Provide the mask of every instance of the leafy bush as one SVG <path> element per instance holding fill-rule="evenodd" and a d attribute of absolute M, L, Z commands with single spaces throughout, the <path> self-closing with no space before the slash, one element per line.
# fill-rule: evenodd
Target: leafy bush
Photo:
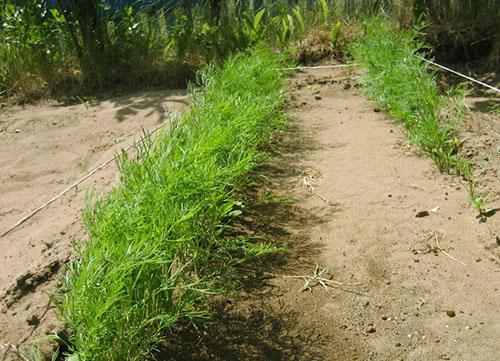
<path fill-rule="evenodd" d="M 0 26 L 0 33 L 2 37 L 0 41 L 0 90 L 10 95 L 20 90 L 30 93 L 31 97 L 37 98 L 45 91 L 48 84 L 53 83 L 71 64 L 68 34 L 64 30 L 64 18 L 55 8 L 48 8 L 36 0 L 27 0 L 20 5 L 12 1 L 8 1 L 0 5 L 0 18 L 2 22 Z"/>

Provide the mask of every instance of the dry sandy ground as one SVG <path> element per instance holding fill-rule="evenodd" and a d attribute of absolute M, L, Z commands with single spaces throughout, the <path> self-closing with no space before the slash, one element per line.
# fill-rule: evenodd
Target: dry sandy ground
<path fill-rule="evenodd" d="M 131 144 L 141 136 L 141 128 L 152 129 L 165 119 L 164 112 L 174 112 L 187 104 L 187 99 L 184 91 L 154 91 L 71 106 L 48 104 L 15 109 L 0 115 L 0 234 L 31 211 L 47 201 L 81 177 L 115 155 L 121 149 Z M 60 327 L 46 292 L 54 288 L 66 262 L 72 254 L 71 239 L 85 237 L 81 217 L 81 212 L 88 189 L 93 186 L 98 190 L 106 190 L 112 188 L 116 178 L 116 166 L 113 162 L 63 197 L 0 240 L 0 357 L 16 358 L 15 353 L 9 352 L 14 347 L 59 329 Z"/>
<path fill-rule="evenodd" d="M 500 275 L 499 258 L 500 213 L 480 223 L 469 201 L 463 181 L 439 173 L 432 161 L 407 145 L 402 130 L 359 94 L 347 72 L 318 70 L 298 74 L 290 83 L 294 98 L 289 107 L 292 128 L 273 143 L 274 156 L 255 173 L 260 185 L 246 190 L 250 205 L 236 228 L 241 232 L 263 237 L 288 250 L 240 267 L 240 290 L 229 297 L 218 297 L 211 307 L 217 322 L 196 328 L 182 326 L 166 343 L 161 360 L 497 360 L 500 329 Z M 137 133 L 140 124 L 150 127 L 158 122 L 161 104 L 175 107 L 186 100 L 180 94 L 157 93 L 97 104 L 86 111 L 85 106 L 32 108 L 2 117 L 0 139 L 2 158 L 0 165 L 1 206 L 0 231 L 105 159 L 127 143 L 114 144 Z M 55 276 L 61 273 L 64 261 L 71 257 L 70 238 L 84 236 L 80 216 L 85 190 L 92 182 L 107 190 L 115 181 L 115 168 L 110 166 L 77 191 L 69 194 L 0 241 L 1 259 L 0 285 L 2 302 L 0 344 L 18 345 L 59 327 L 45 292 L 55 286 Z M 477 119 L 472 115 L 463 131 L 470 139 L 465 145 L 476 165 L 490 155 L 484 171 L 478 166 L 481 188 L 492 192 L 492 202 L 498 206 L 500 185 L 497 173 L 500 162 L 498 152 L 498 116 Z M 301 292 L 305 279 L 295 276 L 312 276 L 317 265 L 328 270 L 320 275 L 329 283 L 328 290 L 310 281 L 311 291 Z M 416 217 L 420 211 L 428 211 L 428 216 Z M 438 250 L 438 243 L 452 258 Z"/>
<path fill-rule="evenodd" d="M 171 342 L 162 360 L 448 360 L 491 361 L 499 359 L 500 311 L 500 274 L 499 259 L 500 213 L 481 224 L 470 204 L 464 183 L 459 179 L 440 174 L 433 162 L 407 145 L 402 129 L 360 95 L 345 72 L 315 70 L 300 74 L 290 82 L 295 99 L 288 111 L 295 129 L 275 144 L 279 154 L 261 169 L 266 179 L 258 190 L 249 191 L 258 202 L 249 210 L 241 223 L 247 231 L 273 240 L 279 245 L 288 247 L 288 253 L 242 268 L 243 281 L 240 292 L 213 305 L 216 322 L 200 332 L 190 331 Z M 488 128 L 482 127 L 491 141 L 475 149 L 476 155 L 491 153 L 490 167 L 481 180 L 489 183 L 482 188 L 493 190 L 492 199 L 498 207 L 500 184 L 496 174 L 500 156 L 496 150 L 499 139 L 492 137 Z M 301 292 L 305 280 L 294 276 L 313 276 L 317 264 L 326 270 L 321 277 L 330 281 L 328 291 L 313 282 L 311 292 Z M 297 201 L 292 205 L 283 202 L 273 203 L 268 199 L 293 196 Z M 422 211 L 429 211 L 422 217 L 416 216 Z M 438 249 L 443 248 L 451 258 Z"/>

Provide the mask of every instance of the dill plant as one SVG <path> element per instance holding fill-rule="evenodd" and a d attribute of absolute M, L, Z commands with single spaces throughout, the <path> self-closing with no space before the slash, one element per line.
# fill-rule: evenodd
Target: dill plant
<path fill-rule="evenodd" d="M 459 154 L 460 142 L 456 136 L 456 130 L 465 108 L 460 102 L 465 90 L 459 88 L 451 90 L 448 94 L 442 95 L 438 88 L 434 73 L 425 62 L 414 56 L 423 49 L 428 47 L 421 40 L 417 30 L 397 32 L 387 23 L 375 18 L 365 23 L 365 34 L 350 48 L 355 60 L 367 69 L 359 79 L 366 95 L 388 111 L 390 115 L 404 124 L 410 141 L 419 146 L 436 162 L 440 170 L 470 178 L 470 164 Z"/>
<path fill-rule="evenodd" d="M 172 122 L 168 131 L 137 146 L 137 158 L 130 158 L 124 155 L 120 163 L 120 184 L 107 196 L 93 196 L 83 215 L 89 235 L 89 242 L 76 242 L 79 258 L 73 262 L 64 280 L 64 290 L 57 298 L 59 309 L 71 332 L 70 338 L 72 357 L 81 360 L 141 360 L 180 318 L 193 319 L 207 317 L 199 302 L 214 290 L 214 281 L 230 264 L 269 250 L 262 246 L 223 238 L 222 233 L 229 218 L 237 213 L 234 208 L 238 204 L 234 191 L 246 181 L 244 175 L 261 161 L 263 156 L 259 149 L 284 122 L 278 111 L 285 101 L 281 74 L 276 69 L 282 66 L 280 57 L 258 47 L 250 53 L 231 57 L 221 69 L 209 67 L 198 75 L 203 87 L 193 92 L 193 104 L 189 112 Z M 221 252 L 232 257 L 221 258 Z"/>

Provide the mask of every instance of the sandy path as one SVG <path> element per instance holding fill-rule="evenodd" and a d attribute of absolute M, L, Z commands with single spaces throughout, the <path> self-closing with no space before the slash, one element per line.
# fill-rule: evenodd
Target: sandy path
<path fill-rule="evenodd" d="M 496 243 L 500 223 L 497 216 L 482 225 L 476 218 L 476 212 L 470 206 L 464 186 L 458 180 L 439 174 L 430 159 L 419 158 L 403 146 L 401 133 L 384 114 L 374 112 L 374 106 L 352 93 L 325 86 L 320 92 L 321 98 L 313 108 L 293 114 L 311 133 L 320 148 L 306 157 L 305 167 L 314 169 L 319 176 L 315 183 L 316 192 L 338 204 L 338 211 L 325 224 L 311 228 L 311 241 L 325 244 L 320 261 L 337 278 L 348 277 L 361 283 L 362 297 L 336 291 L 336 298 L 325 297 L 320 309 L 326 319 L 333 321 L 345 337 L 356 340 L 371 359 L 382 360 L 394 359 L 417 360 L 449 359 L 454 360 L 495 360 L 498 356 L 498 336 L 500 332 L 500 270 L 497 257 L 487 249 Z M 442 247 L 467 266 L 459 264 L 441 253 L 437 256 L 427 252 L 427 246 L 436 247 L 436 237 Z M 296 91 L 298 99 L 305 99 L 311 104 L 310 88 Z M 417 212 L 440 208 L 424 218 L 416 218 Z M 313 206 L 319 206 L 317 197 L 308 201 Z M 492 187 L 498 191 L 500 184 L 497 178 Z M 352 356 L 364 357 L 353 351 Z"/>
<path fill-rule="evenodd" d="M 463 184 L 457 179 L 440 174 L 430 159 L 416 156 L 416 150 L 406 146 L 403 133 L 388 117 L 359 95 L 345 73 L 315 70 L 301 74 L 291 81 L 294 98 L 288 113 L 297 129 L 279 143 L 280 154 L 262 169 L 268 180 L 275 180 L 268 188 L 280 196 L 294 196 L 298 201 L 293 205 L 260 205 L 248 210 L 244 222 L 246 229 L 289 247 L 288 254 L 276 257 L 268 265 L 248 266 L 243 294 L 215 304 L 214 311 L 221 321 L 208 327 L 204 336 L 197 333 L 198 346 L 189 351 L 185 344 L 178 353 L 164 359 L 212 360 L 497 360 L 500 329 L 500 272 L 496 238 L 500 231 L 500 214 L 480 224 L 471 207 Z M 311 292 L 300 292 L 304 280 L 282 276 L 312 275 L 316 263 L 329 270 L 324 276 L 341 282 L 360 283 L 353 286 L 334 284 L 328 292 L 316 285 Z M 463 265 L 436 251 L 436 239 L 449 254 L 467 265 Z M 313 194 L 304 185 L 304 176 L 314 186 Z M 416 217 L 417 212 L 429 210 L 429 216 Z M 498 178 L 493 178 L 493 189 L 499 189 Z"/>
<path fill-rule="evenodd" d="M 188 103 L 184 92 L 180 91 L 154 91 L 100 101 L 94 101 L 89 105 L 59 106 L 55 104 L 49 104 L 16 109 L 1 115 L 0 130 L 0 234 L 22 217 L 54 196 L 88 172 L 112 157 L 122 148 L 126 147 L 141 136 L 141 128 L 154 129 L 164 117 L 165 111 L 175 112 Z M 45 291 L 55 288 L 57 276 L 65 269 L 63 264 L 71 255 L 71 239 L 85 237 L 81 217 L 87 191 L 92 186 L 99 190 L 108 190 L 114 185 L 116 177 L 116 164 L 111 164 L 9 234 L 0 239 L 0 301 L 0 360 L 6 344 L 18 345 L 28 338 L 32 339 L 58 329 L 58 324 Z"/>

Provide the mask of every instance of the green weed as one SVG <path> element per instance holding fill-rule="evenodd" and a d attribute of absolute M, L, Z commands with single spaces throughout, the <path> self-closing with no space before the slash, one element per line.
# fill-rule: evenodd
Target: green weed
<path fill-rule="evenodd" d="M 182 80 L 190 76 L 195 69 L 211 62 L 221 62 L 230 55 L 262 42 L 274 47 L 286 48 L 306 33 L 311 26 L 330 27 L 330 20 L 334 14 L 334 3 L 329 0 L 264 2 L 257 8 L 254 1 L 246 0 L 231 0 L 214 7 L 215 3 L 207 0 L 197 2 L 191 6 L 176 5 L 166 6 L 153 2 L 148 5 L 141 2 L 131 2 L 131 6 L 111 7 L 105 0 L 74 1 L 57 1 L 52 4 L 31 0 L 20 3 L 10 0 L 0 5 L 0 35 L 0 97 L 18 96 L 18 101 L 30 101 L 44 96 L 87 94 L 113 87 L 127 88 L 148 85 L 183 85 Z M 336 42 L 338 34 L 333 34 L 332 41 Z"/>
<path fill-rule="evenodd" d="M 394 32 L 389 24 L 377 20 L 373 20 L 365 24 L 365 37 L 354 44 L 352 51 L 356 61 L 364 65 L 367 70 L 361 77 L 360 81 L 369 97 L 385 108 L 395 118 L 405 125 L 410 140 L 421 147 L 435 162 L 442 171 L 461 176 L 468 182 L 469 187 L 468 191 L 471 204 L 478 212 L 482 220 L 499 210 L 495 208 L 486 208 L 490 196 L 478 194 L 475 182 L 472 178 L 471 166 L 468 160 L 460 154 L 464 140 L 459 139 L 456 130 L 466 109 L 462 102 L 466 89 L 462 87 L 453 89 L 442 96 L 438 90 L 434 74 L 430 68 L 414 55 L 426 48 L 426 44 L 421 41 L 418 31 Z"/>
<path fill-rule="evenodd" d="M 319 8 L 321 15 L 321 20 L 323 25 L 327 25 L 329 21 L 330 12 L 329 7 L 328 1 L 326 0 L 318 0 Z"/>
<path fill-rule="evenodd" d="M 339 21 L 333 25 L 331 33 L 331 40 L 333 45 L 336 46 L 339 40 L 340 36 L 341 29 L 342 23 Z"/>
<path fill-rule="evenodd" d="M 500 103 L 494 103 L 488 107 L 488 111 L 496 115 L 500 115 Z"/>
<path fill-rule="evenodd" d="M 478 214 L 478 218 L 480 218 L 482 222 L 486 221 L 487 217 L 494 215 L 500 208 L 492 208 L 486 207 L 489 201 L 492 194 L 480 194 L 477 190 L 477 185 L 472 181 L 470 181 L 468 190 L 470 202 L 473 207 L 477 210 Z"/>

